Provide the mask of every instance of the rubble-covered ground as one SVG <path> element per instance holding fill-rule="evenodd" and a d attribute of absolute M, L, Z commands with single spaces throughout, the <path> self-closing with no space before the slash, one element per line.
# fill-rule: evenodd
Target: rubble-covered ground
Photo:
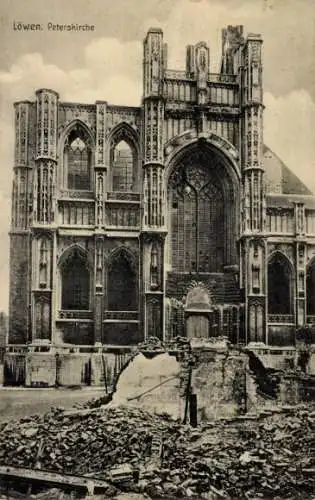
<path fill-rule="evenodd" d="M 155 498 L 242 499 L 297 499 L 306 500 L 315 498 L 315 407 L 283 408 L 206 424 L 195 429 L 176 421 L 167 415 L 154 415 L 135 407 L 109 405 L 98 408 L 75 409 L 69 412 L 57 408 L 44 415 L 23 418 L 0 425 L 0 465 L 35 467 L 52 471 L 103 478 L 108 482 L 108 490 L 101 498 Z M 45 498 L 57 498 L 51 489 Z"/>

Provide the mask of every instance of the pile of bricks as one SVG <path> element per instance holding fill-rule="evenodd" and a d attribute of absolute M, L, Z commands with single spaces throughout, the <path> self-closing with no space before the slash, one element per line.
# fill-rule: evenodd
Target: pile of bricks
<path fill-rule="evenodd" d="M 164 461 L 171 473 L 172 482 L 193 491 L 194 495 L 203 498 L 204 492 L 217 492 L 215 498 L 221 498 L 270 499 L 297 499 L 312 498 L 315 488 L 315 411 L 307 408 L 296 409 L 288 408 L 280 412 L 265 411 L 255 415 L 250 415 L 220 422 L 194 431 L 190 436 L 189 443 L 183 442 L 174 448 L 172 441 L 164 443 Z"/>
<path fill-rule="evenodd" d="M 167 415 L 153 415 L 134 407 L 102 407 L 98 408 L 76 409 L 65 411 L 56 409 L 43 416 L 26 417 L 17 422 L 4 423 L 0 429 L 0 465 L 35 467 L 60 473 L 67 473 L 107 480 L 109 486 L 105 498 L 116 497 L 123 492 L 145 498 L 193 498 L 215 500 L 222 498 L 267 499 L 310 499 L 315 487 L 315 408 L 283 409 L 214 422 L 195 429 L 179 423 Z"/>

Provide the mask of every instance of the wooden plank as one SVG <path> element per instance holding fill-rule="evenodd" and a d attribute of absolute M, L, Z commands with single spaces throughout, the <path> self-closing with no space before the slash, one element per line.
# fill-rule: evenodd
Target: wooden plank
<path fill-rule="evenodd" d="M 77 409 L 76 408 L 68 410 L 64 410 L 62 413 L 62 416 L 65 417 L 86 416 L 95 413 L 100 412 L 100 408 L 98 407 L 95 408 Z"/>
<path fill-rule="evenodd" d="M 86 488 L 90 490 L 92 485 L 95 488 L 108 488 L 109 483 L 106 481 L 91 477 L 78 476 L 56 473 L 44 470 L 7 466 L 0 466 L 0 476 L 30 480 L 59 485 L 78 487 Z"/>

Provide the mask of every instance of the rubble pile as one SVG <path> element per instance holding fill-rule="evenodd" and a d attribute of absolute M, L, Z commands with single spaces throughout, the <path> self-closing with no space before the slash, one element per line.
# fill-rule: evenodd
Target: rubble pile
<path fill-rule="evenodd" d="M 185 470 L 190 482 L 190 486 L 194 484 L 203 489 L 209 484 L 221 493 L 232 499 L 241 498 L 256 499 L 260 498 L 295 499 L 313 498 L 309 495 L 315 494 L 315 412 L 305 409 L 301 409 L 295 412 L 288 408 L 287 412 L 271 414 L 264 412 L 260 415 L 246 416 L 205 428 L 199 432 L 200 436 L 193 445 L 191 436 L 186 453 L 180 453 L 179 446 L 174 454 L 170 448 L 168 464 L 171 470 L 185 468 L 181 461 L 183 456 L 186 463 L 190 464 L 189 471 Z"/>
<path fill-rule="evenodd" d="M 77 410 L 64 411 L 56 409 L 43 416 L 26 417 L 15 423 L 9 423 L 1 429 L 0 460 L 0 465 L 25 466 L 32 466 L 32 459 L 37 456 L 40 448 L 39 461 L 42 469 L 46 469 L 55 471 L 80 475 L 98 471 L 104 471 L 115 465 L 126 463 L 135 465 L 150 455 L 150 446 L 153 435 L 159 432 L 160 428 L 175 434 L 179 426 L 167 416 L 162 419 L 138 409 L 123 407 L 112 407 L 107 409 Z"/>
<path fill-rule="evenodd" d="M 254 416 L 249 415 L 210 423 L 196 429 L 181 424 L 167 415 L 154 415 L 134 407 L 106 407 L 68 411 L 55 409 L 43 416 L 26 417 L 17 422 L 10 422 L 0 427 L 0 465 L 27 467 L 38 467 L 44 470 L 103 478 L 110 483 L 106 498 L 113 497 L 120 492 L 138 493 L 150 498 L 202 498 L 210 500 L 243 498 L 248 499 L 268 498 L 287 499 L 310 498 L 315 491 L 315 408 L 306 408 L 266 411 Z"/>

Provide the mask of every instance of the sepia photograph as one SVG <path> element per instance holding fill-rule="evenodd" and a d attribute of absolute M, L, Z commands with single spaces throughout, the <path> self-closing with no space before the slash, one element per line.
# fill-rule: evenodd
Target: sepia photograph
<path fill-rule="evenodd" d="M 315 0 L 27 0 L 2 0 L 0 6 L 0 286 L 0 500 L 26 499 L 43 500 L 93 499 L 142 500 L 158 499 L 235 500 L 315 500 Z"/>

